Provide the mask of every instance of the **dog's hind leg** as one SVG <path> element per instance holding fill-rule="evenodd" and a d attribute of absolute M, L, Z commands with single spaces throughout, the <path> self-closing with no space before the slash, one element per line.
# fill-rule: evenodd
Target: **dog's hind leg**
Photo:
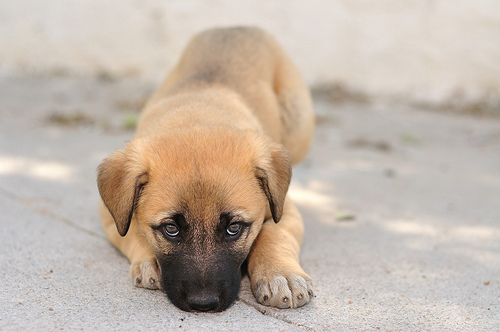
<path fill-rule="evenodd" d="M 274 81 L 274 88 L 278 104 L 280 108 L 281 124 L 281 137 L 280 142 L 287 148 L 291 155 L 293 166 L 302 160 L 309 149 L 313 136 L 315 124 L 315 120 L 312 99 L 308 88 L 296 67 L 288 57 L 281 51 L 281 55 L 276 70 Z"/>

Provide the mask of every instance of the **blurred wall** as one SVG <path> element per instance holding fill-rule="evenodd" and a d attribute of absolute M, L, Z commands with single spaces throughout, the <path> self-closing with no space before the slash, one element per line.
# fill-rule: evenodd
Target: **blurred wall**
<path fill-rule="evenodd" d="M 235 25 L 259 25 L 275 35 L 298 65 L 310 85 L 335 82 L 364 93 L 376 95 L 418 97 L 437 101 L 461 94 L 474 98 L 500 94 L 500 0 L 290 0 L 286 1 L 262 0 L 0 0 L 0 75 L 37 75 L 128 76 L 151 80 L 160 80 L 176 60 L 191 35 L 207 27 Z"/>

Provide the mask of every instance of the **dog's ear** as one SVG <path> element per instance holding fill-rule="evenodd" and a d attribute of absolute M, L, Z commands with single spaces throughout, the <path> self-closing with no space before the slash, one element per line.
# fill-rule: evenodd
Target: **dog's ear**
<path fill-rule="evenodd" d="M 98 175 L 97 179 L 99 192 L 104 203 L 113 217 L 118 231 L 121 236 L 125 236 L 128 231 L 133 214 L 141 191 L 148 181 L 148 175 L 146 171 L 142 170 L 137 161 L 128 157 L 127 152 L 123 150 L 119 150 L 103 161 L 98 168 Z"/>
<path fill-rule="evenodd" d="M 284 202 L 291 178 L 291 159 L 287 150 L 280 144 L 272 143 L 270 147 L 270 152 L 267 158 L 261 160 L 256 169 L 256 174 L 261 186 L 267 197 L 272 215 L 273 219 L 276 223 L 280 221 L 283 211 Z"/>

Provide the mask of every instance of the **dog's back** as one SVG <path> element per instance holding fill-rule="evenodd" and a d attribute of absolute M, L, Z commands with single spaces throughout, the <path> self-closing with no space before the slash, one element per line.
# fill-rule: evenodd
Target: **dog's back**
<path fill-rule="evenodd" d="M 249 27 L 239 27 L 235 28 L 221 28 L 204 31 L 193 38 L 186 48 L 178 64 L 147 105 L 146 110 L 165 98 L 202 89 L 226 88 L 237 93 L 255 116 L 263 129 L 274 141 L 284 144 L 290 152 L 294 163 L 300 161 L 308 150 L 314 127 L 314 119 L 311 99 L 308 91 L 298 71 L 275 40 L 261 29 Z"/>

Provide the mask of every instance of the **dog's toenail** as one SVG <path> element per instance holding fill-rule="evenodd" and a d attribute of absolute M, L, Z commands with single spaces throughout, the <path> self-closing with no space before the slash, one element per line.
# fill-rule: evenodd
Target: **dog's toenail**
<path fill-rule="evenodd" d="M 286 303 L 287 301 L 288 303 L 288 297 L 284 296 L 286 297 L 283 297 L 282 301 Z"/>
<path fill-rule="evenodd" d="M 136 281 L 136 285 L 139 285 L 141 282 L 140 278 L 137 278 Z"/>
<path fill-rule="evenodd" d="M 298 295 L 297 297 L 300 301 L 303 297 L 303 294 L 302 293 Z"/>
<path fill-rule="evenodd" d="M 263 297 L 263 301 L 266 302 L 267 302 L 269 298 L 268 295 L 266 295 Z"/>
<path fill-rule="evenodd" d="M 308 294 L 311 298 L 313 296 L 313 292 L 310 290 L 309 289 Z"/>
<path fill-rule="evenodd" d="M 155 279 L 151 278 L 150 278 L 149 282 L 151 283 L 149 284 L 154 284 L 155 283 Z"/>

